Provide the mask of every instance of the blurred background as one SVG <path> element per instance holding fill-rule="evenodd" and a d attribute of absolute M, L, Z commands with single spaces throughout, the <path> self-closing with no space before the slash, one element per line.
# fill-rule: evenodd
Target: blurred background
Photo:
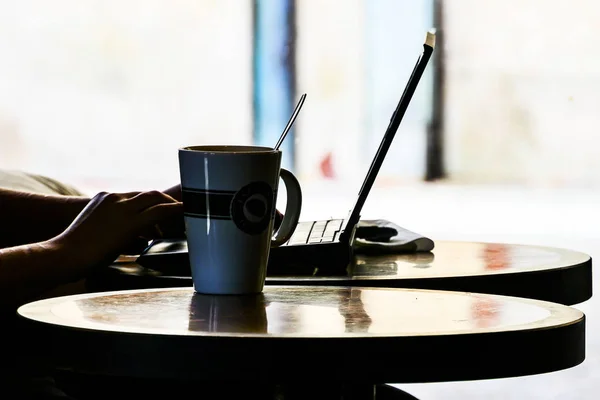
<path fill-rule="evenodd" d="M 441 178 L 467 184 L 522 184 L 538 187 L 588 188 L 600 186 L 600 159 L 596 155 L 600 79 L 600 57 L 592 49 L 599 43 L 595 25 L 600 9 L 592 0 L 557 1 L 393 0 L 178 0 L 174 1 L 108 0 L 24 0 L 17 2 L 2 0 L 0 4 L 0 167 L 45 173 L 84 187 L 170 183 L 177 179 L 177 147 L 205 143 L 274 144 L 301 93 L 309 96 L 295 130 L 285 143 L 285 164 L 307 182 L 326 179 L 335 182 L 351 181 L 365 172 L 420 51 L 426 30 L 434 26 L 438 29 L 438 47 L 405 118 L 382 172 L 381 181 L 394 184 Z"/>
<path fill-rule="evenodd" d="M 284 166 L 294 171 L 304 187 L 304 218 L 343 217 L 349 210 L 422 46 L 426 31 L 434 26 L 439 34 L 435 53 L 419 86 L 363 212 L 364 217 L 386 218 L 438 240 L 449 239 L 514 242 L 566 247 L 595 255 L 600 244 L 600 71 L 600 5 L 592 0 L 257 0 L 0 0 L 0 169 L 39 173 L 66 182 L 91 195 L 101 190 L 162 189 L 179 182 L 177 149 L 182 146 L 214 143 L 274 145 L 301 93 L 307 93 L 307 100 L 294 129 L 284 144 Z M 588 360 L 578 368 L 549 375 L 492 381 L 403 387 L 422 399 L 453 398 L 595 398 L 594 391 L 600 389 L 600 342 L 593 300 L 578 306 L 588 314 Z"/>

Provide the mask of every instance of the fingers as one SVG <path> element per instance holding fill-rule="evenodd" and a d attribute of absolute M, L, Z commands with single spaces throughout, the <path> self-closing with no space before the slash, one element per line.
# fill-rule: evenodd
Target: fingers
<path fill-rule="evenodd" d="M 161 237 L 166 238 L 185 238 L 185 225 L 182 211 L 174 216 L 170 217 L 166 220 L 160 222 L 159 226 L 160 232 Z"/>
<path fill-rule="evenodd" d="M 148 248 L 149 240 L 142 237 L 140 237 L 133 239 L 130 243 L 125 246 L 121 252 L 123 254 L 129 255 L 133 255 L 140 254 L 147 246 Z"/>
<path fill-rule="evenodd" d="M 134 192 L 121 193 L 117 194 L 121 199 L 122 200 L 128 200 L 145 192 L 136 191 Z"/>
<path fill-rule="evenodd" d="M 164 191 L 164 193 L 170 196 L 179 201 L 181 201 L 182 200 L 181 185 L 176 185 Z"/>
<path fill-rule="evenodd" d="M 159 191 L 151 191 L 145 192 L 138 193 L 129 199 L 125 200 L 128 203 L 138 211 L 143 211 L 154 206 L 161 204 L 168 204 L 177 203 L 177 200 L 170 196 L 166 194 Z"/>
<path fill-rule="evenodd" d="M 130 204 L 138 210 L 141 211 L 154 205 L 165 203 L 174 203 L 179 201 L 168 194 L 158 191 L 147 191 L 143 192 L 135 191 L 137 192 L 117 193 L 100 192 L 94 197 L 92 202 L 108 202 L 117 203 L 124 202 Z"/>
<path fill-rule="evenodd" d="M 143 193 L 139 191 L 135 191 L 137 192 L 118 193 L 108 192 L 100 192 L 96 194 L 93 198 L 98 200 L 109 199 L 116 201 L 129 199 L 141 193 Z"/>
<path fill-rule="evenodd" d="M 179 215 L 183 216 L 183 204 L 177 202 L 175 203 L 168 203 L 158 204 L 150 207 L 146 209 L 140 214 L 142 226 L 147 227 L 153 226 L 174 217 Z"/>

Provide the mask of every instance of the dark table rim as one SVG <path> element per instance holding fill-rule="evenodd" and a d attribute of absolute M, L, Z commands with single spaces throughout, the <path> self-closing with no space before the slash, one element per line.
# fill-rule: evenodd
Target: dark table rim
<path fill-rule="evenodd" d="M 112 332 L 65 327 L 58 329 L 51 324 L 21 317 L 38 337 L 47 337 L 53 345 L 42 348 L 58 369 L 76 370 L 84 373 L 153 378 L 220 380 L 225 376 L 237 381 L 262 382 L 314 381 L 368 383 L 406 383 L 472 380 L 511 377 L 543 373 L 569 368 L 579 364 L 585 360 L 585 314 L 578 312 L 580 317 L 549 327 L 512 331 L 424 336 L 373 337 L 366 340 L 362 337 L 334 338 L 278 337 L 244 337 L 160 335 Z M 203 365 L 199 360 L 211 358 L 211 365 Z M 236 363 L 236 377 L 232 377 L 232 362 Z M 281 363 L 282 355 L 293 362 Z M 536 300 L 518 299 L 528 304 Z M 268 377 L 262 371 L 269 371 Z M 550 305 L 559 308 L 564 306 Z"/>

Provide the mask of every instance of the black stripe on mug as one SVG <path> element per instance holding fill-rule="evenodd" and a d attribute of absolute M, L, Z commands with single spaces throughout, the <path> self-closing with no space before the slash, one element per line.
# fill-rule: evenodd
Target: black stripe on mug
<path fill-rule="evenodd" d="M 182 189 L 182 196 L 184 211 L 184 215 L 199 218 L 207 218 L 207 216 L 216 219 L 231 219 L 230 208 L 231 210 L 231 203 L 235 194 L 235 191 L 220 191 L 183 188 Z"/>

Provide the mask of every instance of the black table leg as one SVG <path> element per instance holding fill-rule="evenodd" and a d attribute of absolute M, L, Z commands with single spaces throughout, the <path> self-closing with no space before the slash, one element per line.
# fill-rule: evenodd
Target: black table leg
<path fill-rule="evenodd" d="M 417 398 L 397 388 L 387 385 L 371 385 L 365 384 L 361 385 L 351 384 L 314 385 L 300 384 L 294 384 L 292 385 L 277 385 L 274 389 L 273 396 L 269 399 L 278 400 L 298 400 L 303 399 L 326 400 L 418 400 Z"/>
<path fill-rule="evenodd" d="M 413 396 L 401 390 L 388 385 L 325 383 L 306 384 L 306 382 L 279 384 L 253 384 L 246 382 L 197 382 L 164 380 L 154 380 L 127 378 L 88 376 L 77 374 L 63 374 L 57 381 L 63 389 L 77 399 L 86 400 L 98 400 L 113 397 L 124 398 L 131 397 L 149 399 L 188 399 L 191 393 L 199 400 L 207 399 L 236 400 L 243 398 L 273 400 L 418 400 Z"/>
<path fill-rule="evenodd" d="M 376 386 L 372 385 L 330 384 L 320 384 L 312 385 L 304 383 L 293 384 L 275 385 L 273 400 L 299 400 L 303 399 L 320 400 L 376 400 L 375 394 Z"/>
<path fill-rule="evenodd" d="M 417 398 L 410 394 L 398 388 L 383 384 L 379 384 L 381 385 L 376 385 L 376 400 L 418 400 Z"/>

